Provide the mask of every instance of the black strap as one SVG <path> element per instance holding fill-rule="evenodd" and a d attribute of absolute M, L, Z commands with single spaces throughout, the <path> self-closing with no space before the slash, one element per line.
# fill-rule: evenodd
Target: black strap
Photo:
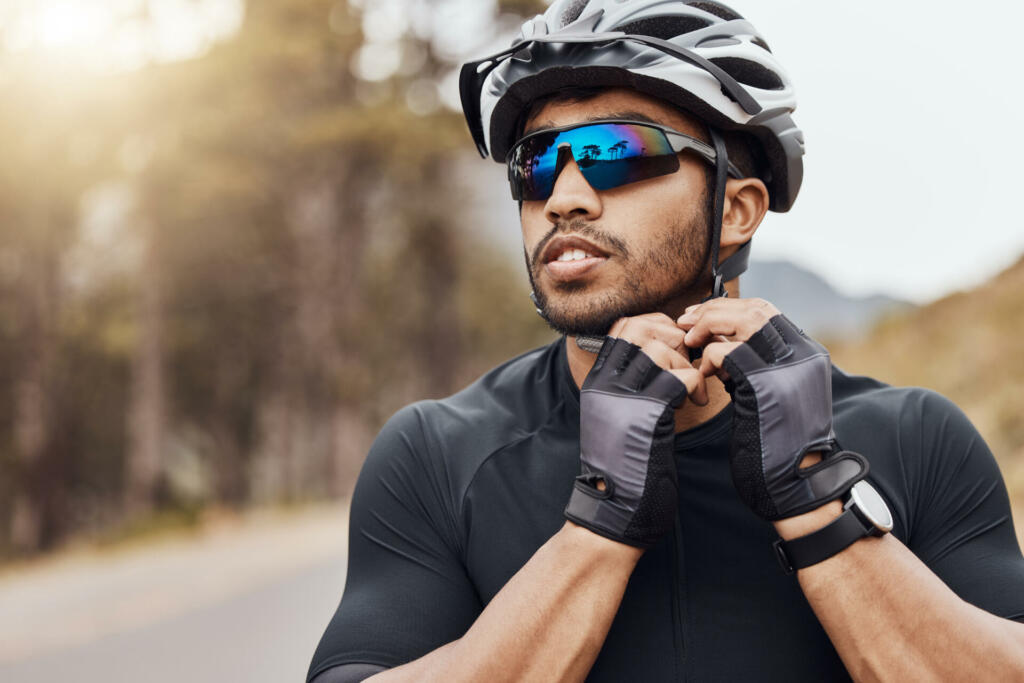
<path fill-rule="evenodd" d="M 728 173 L 728 154 L 724 140 L 715 129 L 711 127 L 710 134 L 715 151 L 715 168 L 716 178 L 713 202 L 713 210 L 711 226 L 711 260 L 713 285 L 711 294 L 709 298 L 713 299 L 727 295 L 724 286 L 724 274 L 720 269 L 719 261 L 720 239 L 724 214 L 724 203 Z"/>
<path fill-rule="evenodd" d="M 838 518 L 818 531 L 787 541 L 779 539 L 773 544 L 780 564 L 787 574 L 813 565 L 828 559 L 851 545 L 856 541 L 870 535 L 870 531 L 858 517 L 853 509 L 849 508 Z"/>
<path fill-rule="evenodd" d="M 751 241 L 749 240 L 742 245 L 729 257 L 719 264 L 718 271 L 721 274 L 723 282 L 727 282 L 738 277 L 747 270 L 749 261 L 750 253 Z"/>

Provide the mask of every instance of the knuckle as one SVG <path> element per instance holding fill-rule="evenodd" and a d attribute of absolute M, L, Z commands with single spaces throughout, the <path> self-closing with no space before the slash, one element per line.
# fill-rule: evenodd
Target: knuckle
<path fill-rule="evenodd" d="M 641 349 L 647 352 L 663 352 L 669 348 L 660 340 L 656 338 L 646 340 L 641 346 Z"/>
<path fill-rule="evenodd" d="M 770 302 L 760 298 L 755 299 L 755 300 L 759 309 L 765 313 L 769 318 L 779 313 L 778 309 Z"/>
<path fill-rule="evenodd" d="M 658 323 L 666 324 L 673 324 L 672 320 L 667 314 L 660 312 L 654 312 L 656 313 L 646 314 L 646 316 L 650 321 Z"/>
<path fill-rule="evenodd" d="M 630 342 L 639 345 L 647 338 L 644 327 L 640 321 L 636 318 L 625 318 L 620 320 L 621 324 L 617 336 Z"/>
<path fill-rule="evenodd" d="M 761 324 L 765 323 L 770 317 L 767 311 L 762 307 L 759 306 L 748 311 L 748 316 L 753 322 Z"/>

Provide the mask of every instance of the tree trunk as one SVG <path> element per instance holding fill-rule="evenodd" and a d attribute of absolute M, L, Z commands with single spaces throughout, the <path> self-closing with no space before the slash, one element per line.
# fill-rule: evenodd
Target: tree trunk
<path fill-rule="evenodd" d="M 165 419 L 162 332 L 164 316 L 157 242 L 154 225 L 150 224 L 146 229 L 142 272 L 140 273 L 137 306 L 139 333 L 132 369 L 132 383 L 128 417 L 128 439 L 129 449 L 126 461 L 125 502 L 126 513 L 129 517 L 147 513 L 153 509 L 156 489 L 161 473 L 162 460 L 161 451 L 164 438 Z"/>
<path fill-rule="evenodd" d="M 35 552 L 43 546 L 49 523 L 45 518 L 46 498 L 53 494 L 44 474 L 46 454 L 51 442 L 53 411 L 50 397 L 56 348 L 55 318 L 57 305 L 56 257 L 43 251 L 30 258 L 26 274 L 21 344 L 24 353 L 20 364 L 21 374 L 15 385 L 15 402 L 14 446 L 22 480 L 13 503 L 10 533 L 13 548 L 26 552 Z"/>

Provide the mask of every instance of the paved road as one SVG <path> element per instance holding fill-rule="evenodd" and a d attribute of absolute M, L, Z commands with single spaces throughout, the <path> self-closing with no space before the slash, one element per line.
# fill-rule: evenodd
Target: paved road
<path fill-rule="evenodd" d="M 347 520 L 336 510 L 308 517 L 237 529 L 210 540 L 187 541 L 153 552 L 138 551 L 87 568 L 48 570 L 58 575 L 40 579 L 38 571 L 29 576 L 0 578 L 0 643 L 0 681 L 7 683 L 110 683 L 219 682 L 274 683 L 303 680 L 313 649 L 339 598 L 345 572 L 343 529 Z M 172 602 L 152 596 L 177 593 L 177 588 L 191 583 L 199 599 Z M 108 590 L 111 581 L 125 584 L 124 599 L 138 608 L 126 610 L 124 604 L 112 604 Z M 169 566 L 177 576 L 174 590 L 154 584 L 166 582 Z M 68 622 L 88 623 L 91 629 L 67 628 Z M 138 578 L 138 564 L 144 564 L 146 578 Z M 32 602 L 44 618 L 32 618 Z M 69 582 L 74 584 L 74 594 L 60 588 Z M 19 613 L 26 627 L 15 631 Z M 326 538 L 332 551 L 320 547 Z M 238 571 L 242 562 L 248 563 L 247 571 Z M 84 613 L 92 613 L 92 620 L 82 619 Z"/>
<path fill-rule="evenodd" d="M 63 558 L 34 568 L 0 574 L 0 683 L 271 683 L 302 682 L 315 645 L 337 603 L 343 586 L 348 515 L 342 506 L 282 517 L 256 518 L 206 531 L 202 535 L 110 553 Z"/>

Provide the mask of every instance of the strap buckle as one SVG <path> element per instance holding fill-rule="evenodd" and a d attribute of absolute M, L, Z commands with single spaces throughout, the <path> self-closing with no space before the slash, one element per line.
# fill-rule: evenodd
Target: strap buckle
<path fill-rule="evenodd" d="M 773 544 L 776 558 L 784 572 L 788 575 L 794 574 L 795 569 L 784 547 L 784 543 L 783 539 L 779 538 Z"/>

